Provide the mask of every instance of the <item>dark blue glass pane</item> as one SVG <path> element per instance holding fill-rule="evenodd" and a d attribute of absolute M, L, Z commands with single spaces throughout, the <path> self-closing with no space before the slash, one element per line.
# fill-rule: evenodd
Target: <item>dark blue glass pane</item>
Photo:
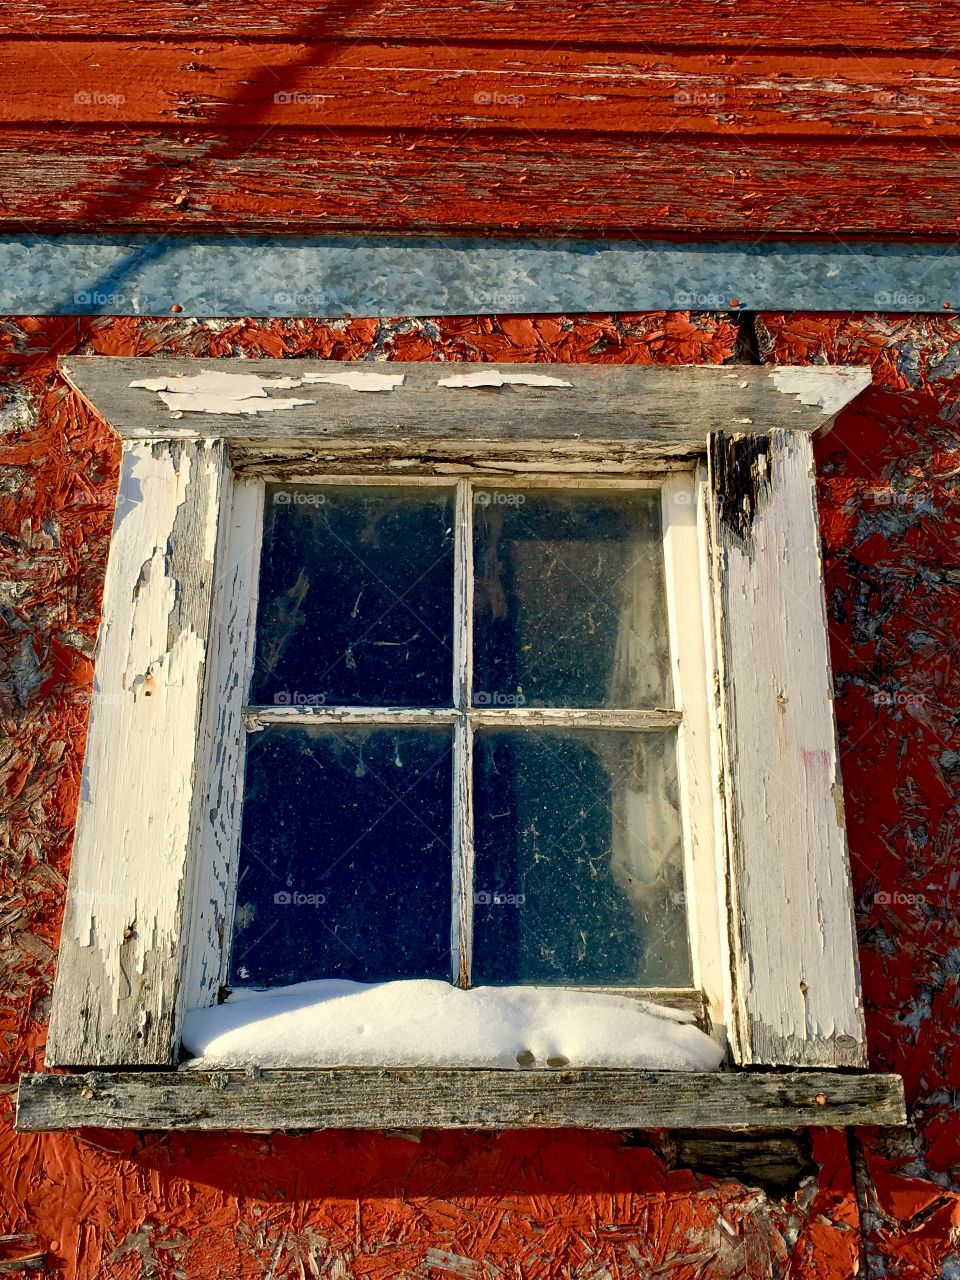
<path fill-rule="evenodd" d="M 450 979 L 452 733 L 438 729 L 356 729 L 271 727 L 248 738 L 241 855 L 230 981 L 237 985 L 279 985 L 331 977 L 365 981 L 421 977 Z"/>
<path fill-rule="evenodd" d="M 453 493 L 430 487 L 316 486 L 267 485 L 260 575 L 256 659 L 250 699 L 257 704 L 431 706 L 450 705 L 452 694 L 453 541 Z"/>
<path fill-rule="evenodd" d="M 476 844 L 474 893 L 473 984 L 550 983 L 574 985 L 687 986 L 691 981 L 677 787 L 675 733 L 654 734 L 599 730 L 559 732 L 528 729 L 478 732 L 475 741 Z"/>
<path fill-rule="evenodd" d="M 669 664 L 663 576 L 659 491 L 501 491 L 477 490 L 474 506 L 475 587 L 473 704 L 629 708 L 669 705 Z"/>

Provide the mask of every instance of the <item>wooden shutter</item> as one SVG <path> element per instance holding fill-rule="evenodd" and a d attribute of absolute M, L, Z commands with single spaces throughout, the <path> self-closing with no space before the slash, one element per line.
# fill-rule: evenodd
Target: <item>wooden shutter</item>
<path fill-rule="evenodd" d="M 768 435 L 712 434 L 709 451 L 720 680 L 723 785 L 730 874 L 730 925 L 734 986 L 735 1041 L 741 1063 L 857 1067 L 865 1064 L 865 1043 L 841 787 L 838 767 L 811 439 L 807 432 L 774 429 Z"/>
<path fill-rule="evenodd" d="M 223 440 L 125 442 L 116 516 L 109 555 L 82 785 L 46 1057 L 47 1065 L 168 1065 L 174 1053 L 177 991 L 183 962 L 184 921 L 198 820 L 195 781 L 202 767 L 198 742 L 211 621 L 211 605 L 222 496 L 230 478 Z"/>

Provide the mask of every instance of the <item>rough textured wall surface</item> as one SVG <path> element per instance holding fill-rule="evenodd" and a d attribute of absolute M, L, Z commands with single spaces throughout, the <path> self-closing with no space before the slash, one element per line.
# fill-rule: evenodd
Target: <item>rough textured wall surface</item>
<path fill-rule="evenodd" d="M 956 235 L 960 199 L 950 158 L 960 132 L 956 84 L 960 23 L 957 4 L 923 0 L 844 0 L 816 8 L 789 0 L 473 0 L 298 0 L 275 6 L 256 0 L 154 0 L 141 7 L 119 0 L 21 0 L 0 8 L 0 57 L 6 74 L 0 102 L 0 227 L 19 230 L 232 230 L 263 232 L 487 231 L 626 235 L 804 233 L 832 236 Z"/>
<path fill-rule="evenodd" d="M 960 321 L 951 318 L 765 316 L 655 315 L 372 322 L 12 319 L 0 322 L 7 377 L 0 446 L 0 784 L 3 793 L 0 1032 L 4 1060 L 0 1170 L 0 1266 L 81 1280 L 258 1280 L 262 1277 L 543 1277 L 547 1280 L 891 1277 L 960 1277 L 960 1117 L 958 850 L 960 558 Z M 724 1171 L 692 1171 L 673 1136 L 572 1133 L 472 1134 L 158 1135 L 154 1134 L 14 1135 L 11 1098 L 20 1072 L 40 1068 L 80 772 L 99 599 L 116 483 L 118 443 L 54 375 L 55 356 L 66 352 L 140 354 L 688 363 L 759 359 L 792 363 L 873 362 L 876 383 L 819 446 L 820 489 L 845 789 L 874 1067 L 904 1073 L 915 1126 L 905 1135 L 821 1132 L 813 1137 L 810 1173 L 781 1195 Z"/>

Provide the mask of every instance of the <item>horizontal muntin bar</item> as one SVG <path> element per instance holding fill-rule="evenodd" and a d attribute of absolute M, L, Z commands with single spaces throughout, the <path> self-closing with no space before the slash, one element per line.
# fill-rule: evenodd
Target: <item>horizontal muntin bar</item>
<path fill-rule="evenodd" d="M 653 732 L 675 728 L 682 722 L 682 711 L 671 709 L 608 709 L 545 708 L 518 706 L 490 707 L 473 707 L 463 713 L 451 708 L 358 707 L 317 705 L 252 705 L 243 709 L 243 722 L 249 731 L 255 732 L 269 725 L 328 725 L 404 727 L 429 726 L 454 726 L 461 713 L 477 728 L 501 727 L 520 728 L 612 729 Z"/>

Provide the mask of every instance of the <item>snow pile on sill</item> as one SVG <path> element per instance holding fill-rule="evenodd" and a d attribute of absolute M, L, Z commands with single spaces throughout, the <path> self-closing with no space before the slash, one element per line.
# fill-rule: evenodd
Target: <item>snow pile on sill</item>
<path fill-rule="evenodd" d="M 222 1005 L 188 1012 L 183 1033 L 184 1048 L 196 1056 L 189 1068 L 385 1066 L 392 1067 L 468 1066 L 497 1068 L 598 1067 L 673 1070 L 715 1070 L 721 1062 L 721 1049 L 693 1023 L 692 1015 L 625 996 L 538 987 L 480 987 L 465 991 L 438 980 L 406 980 L 371 985 L 341 980 L 321 980 L 263 991 L 238 990 Z"/>

